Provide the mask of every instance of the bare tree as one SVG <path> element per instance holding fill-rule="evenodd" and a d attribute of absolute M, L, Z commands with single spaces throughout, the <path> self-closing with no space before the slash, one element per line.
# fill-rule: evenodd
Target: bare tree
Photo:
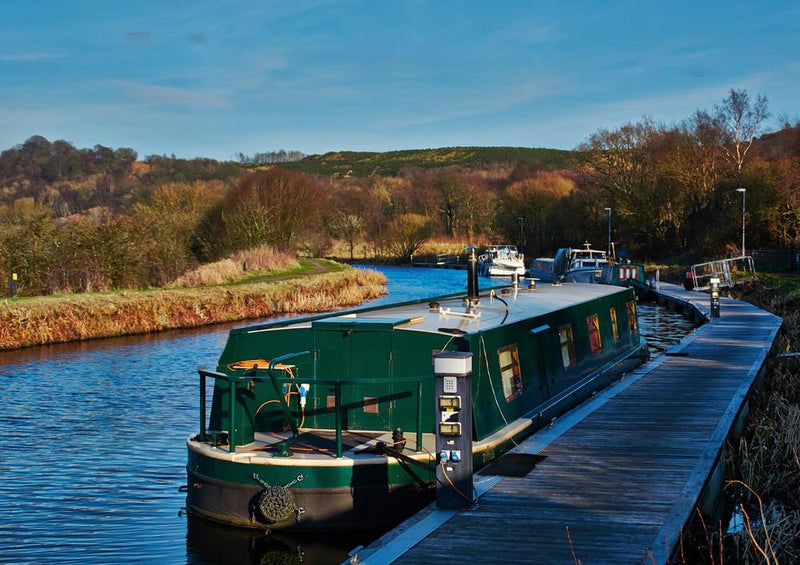
<path fill-rule="evenodd" d="M 301 173 L 280 168 L 246 175 L 226 194 L 221 203 L 219 210 L 211 221 L 214 232 L 211 237 L 212 256 L 221 256 L 230 252 L 266 243 L 288 249 L 296 243 L 299 234 L 312 230 L 319 221 L 320 213 L 324 208 L 326 196 L 316 180 Z"/>
<path fill-rule="evenodd" d="M 715 107 L 715 116 L 727 139 L 723 148 L 728 158 L 736 167 L 737 171 L 741 173 L 744 161 L 762 124 L 770 116 L 767 107 L 767 98 L 759 94 L 752 106 L 746 89 L 731 89 L 721 105 Z"/>
<path fill-rule="evenodd" d="M 349 246 L 350 259 L 354 260 L 354 250 L 356 241 L 364 231 L 366 221 L 363 216 L 356 214 L 349 214 L 343 211 L 336 211 L 333 216 L 331 223 L 332 231 L 337 235 L 345 239 Z"/>
<path fill-rule="evenodd" d="M 431 235 L 432 231 L 432 221 L 423 215 L 410 213 L 401 215 L 394 219 L 389 225 L 387 229 L 387 237 L 391 251 L 397 258 L 406 261 L 410 260 L 413 255 Z"/>

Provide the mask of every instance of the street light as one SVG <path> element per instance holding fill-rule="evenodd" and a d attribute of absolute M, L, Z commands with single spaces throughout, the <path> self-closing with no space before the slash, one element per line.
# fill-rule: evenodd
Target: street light
<path fill-rule="evenodd" d="M 734 190 L 742 194 L 742 238 L 741 251 L 742 257 L 745 257 L 745 215 L 746 211 L 745 204 L 746 189 L 741 187 Z"/>
<path fill-rule="evenodd" d="M 524 237 L 524 217 L 517 217 L 517 220 L 519 224 L 520 232 L 520 251 L 524 248 L 525 244 Z"/>
<path fill-rule="evenodd" d="M 608 255 L 611 256 L 612 254 L 612 237 L 611 218 L 612 208 L 607 207 L 603 209 L 607 212 L 608 220 Z"/>

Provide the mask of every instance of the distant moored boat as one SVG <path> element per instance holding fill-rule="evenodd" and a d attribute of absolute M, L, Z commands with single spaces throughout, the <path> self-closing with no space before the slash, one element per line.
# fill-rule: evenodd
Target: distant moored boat
<path fill-rule="evenodd" d="M 520 253 L 514 245 L 490 245 L 478 258 L 478 268 L 480 273 L 486 276 L 510 277 L 516 274 L 521 277 L 525 274 L 524 254 Z"/>

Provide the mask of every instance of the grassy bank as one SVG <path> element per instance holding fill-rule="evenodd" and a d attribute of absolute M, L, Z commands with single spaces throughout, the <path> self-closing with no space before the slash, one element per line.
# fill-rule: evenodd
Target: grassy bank
<path fill-rule="evenodd" d="M 245 274 L 250 273 L 249 277 L 255 279 L 267 274 L 284 271 L 298 270 L 302 267 L 295 252 L 281 250 L 269 245 L 264 245 L 236 252 L 224 259 L 215 262 L 202 265 L 186 273 L 166 286 L 173 287 L 209 286 L 228 283 L 241 280 Z"/>
<path fill-rule="evenodd" d="M 385 293 L 385 278 L 380 273 L 364 270 L 346 269 L 341 271 L 295 279 L 198 288 L 67 295 L 5 300 L 0 307 L 0 349 L 13 349 L 28 346 L 123 335 L 148 333 L 171 329 L 195 327 L 209 324 L 297 313 L 328 311 L 337 308 L 355 306 Z"/>

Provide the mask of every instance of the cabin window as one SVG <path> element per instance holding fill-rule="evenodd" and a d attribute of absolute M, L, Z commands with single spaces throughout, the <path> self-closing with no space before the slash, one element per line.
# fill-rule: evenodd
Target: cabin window
<path fill-rule="evenodd" d="M 574 347 L 573 333 L 571 325 L 566 325 L 559 328 L 559 338 L 563 365 L 565 369 L 575 365 L 576 361 Z"/>
<path fill-rule="evenodd" d="M 363 397 L 363 412 L 370 414 L 379 414 L 379 403 L 377 397 Z"/>
<path fill-rule="evenodd" d="M 589 342 L 591 354 L 596 355 L 600 353 L 602 349 L 602 343 L 600 329 L 599 316 L 596 314 L 592 314 L 586 318 L 588 333 L 589 331 Z"/>
<path fill-rule="evenodd" d="M 498 357 L 504 396 L 507 402 L 510 402 L 521 395 L 523 390 L 517 344 L 514 344 L 498 349 Z"/>
<path fill-rule="evenodd" d="M 617 317 L 617 312 L 615 307 L 611 307 L 609 311 L 614 341 L 615 343 L 619 341 L 619 333 Z"/>
<path fill-rule="evenodd" d="M 629 332 L 632 336 L 638 332 L 638 324 L 636 312 L 636 306 L 634 301 L 628 301 L 627 304 L 627 313 L 629 329 Z"/>

